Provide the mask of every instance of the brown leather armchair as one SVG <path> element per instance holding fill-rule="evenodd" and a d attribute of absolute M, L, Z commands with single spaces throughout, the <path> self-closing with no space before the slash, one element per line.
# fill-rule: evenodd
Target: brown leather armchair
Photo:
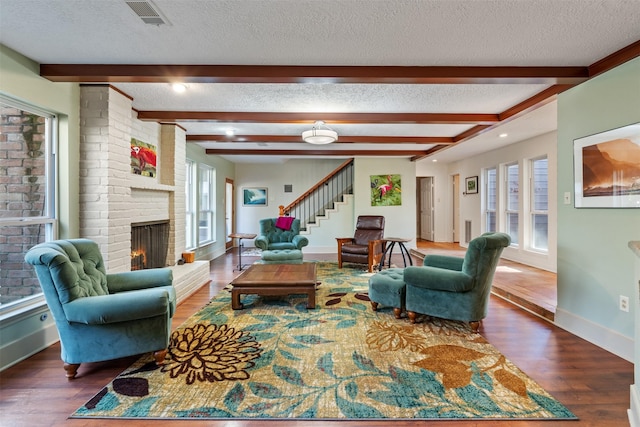
<path fill-rule="evenodd" d="M 347 262 L 368 265 L 368 271 L 373 272 L 374 266 L 379 264 L 385 249 L 384 232 L 385 219 L 384 216 L 359 216 L 357 220 L 356 229 L 353 237 L 343 238 L 337 238 L 338 248 L 338 267 L 342 268 L 343 262 Z"/>

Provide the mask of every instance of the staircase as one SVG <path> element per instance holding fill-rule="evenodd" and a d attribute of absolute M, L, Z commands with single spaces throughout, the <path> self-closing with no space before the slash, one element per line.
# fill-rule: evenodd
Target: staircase
<path fill-rule="evenodd" d="M 345 195 L 353 195 L 354 163 L 353 159 L 349 159 L 325 177 L 304 193 L 296 200 L 287 206 L 279 206 L 280 211 L 279 216 L 292 216 L 300 220 L 301 226 L 301 230 L 308 230 L 309 227 L 317 224 L 320 219 L 326 217 L 328 211 L 336 208 L 336 204 L 343 202 Z"/>

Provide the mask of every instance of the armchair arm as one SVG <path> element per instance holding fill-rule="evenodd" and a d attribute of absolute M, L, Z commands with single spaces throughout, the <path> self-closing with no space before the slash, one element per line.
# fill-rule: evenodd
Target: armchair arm
<path fill-rule="evenodd" d="M 386 241 L 384 240 L 371 240 L 368 242 L 369 250 L 369 254 L 376 254 L 384 252 Z"/>
<path fill-rule="evenodd" d="M 292 237 L 292 242 L 296 247 L 297 249 L 301 249 L 309 244 L 308 238 L 306 236 L 296 235 Z"/>
<path fill-rule="evenodd" d="M 173 281 L 172 269 L 167 268 L 155 268 L 157 269 L 138 270 L 127 272 L 107 274 L 107 286 L 110 294 L 114 294 L 120 292 L 137 290 L 165 286 L 171 286 Z"/>
<path fill-rule="evenodd" d="M 263 250 L 267 250 L 268 248 L 269 242 L 267 236 L 261 235 L 254 240 L 254 245 L 258 248 Z"/>
<path fill-rule="evenodd" d="M 157 316 L 169 313 L 170 297 L 167 289 L 156 289 L 152 288 L 114 294 L 80 298 L 62 306 L 68 321 L 90 325 L 97 325 L 129 321 Z"/>
<path fill-rule="evenodd" d="M 462 267 L 464 259 L 465 258 L 442 255 L 426 255 L 423 261 L 423 265 L 426 266 L 434 267 L 457 271 L 462 271 Z"/>
<path fill-rule="evenodd" d="M 471 290 L 474 284 L 474 278 L 462 272 L 432 267 L 409 266 L 404 269 L 404 280 L 407 285 L 426 289 L 437 290 L 452 292 L 465 292 Z"/>
<path fill-rule="evenodd" d="M 340 250 L 341 246 L 345 244 L 346 243 L 352 243 L 354 239 L 352 238 L 354 237 L 346 237 L 342 238 L 336 238 L 338 245 L 338 250 Z"/>

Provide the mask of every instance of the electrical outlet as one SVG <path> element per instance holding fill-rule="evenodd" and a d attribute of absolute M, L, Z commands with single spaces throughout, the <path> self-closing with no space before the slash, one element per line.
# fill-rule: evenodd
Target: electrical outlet
<path fill-rule="evenodd" d="M 629 312 L 629 299 L 627 296 L 621 295 L 619 297 L 619 308 L 620 310 L 625 312 Z"/>

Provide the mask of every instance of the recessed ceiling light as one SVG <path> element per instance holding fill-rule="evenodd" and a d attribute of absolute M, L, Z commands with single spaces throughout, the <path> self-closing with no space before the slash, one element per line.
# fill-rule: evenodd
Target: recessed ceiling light
<path fill-rule="evenodd" d="M 508 134 L 506 133 L 503 133 L 499 134 L 500 139 L 501 138 L 504 138 L 508 136 Z"/>
<path fill-rule="evenodd" d="M 186 91 L 187 87 L 185 84 L 181 83 L 175 83 L 171 85 L 173 86 L 172 87 L 175 92 L 181 93 Z"/>
<path fill-rule="evenodd" d="M 432 163 L 433 161 L 434 163 L 439 161 L 436 159 L 432 159 Z"/>

